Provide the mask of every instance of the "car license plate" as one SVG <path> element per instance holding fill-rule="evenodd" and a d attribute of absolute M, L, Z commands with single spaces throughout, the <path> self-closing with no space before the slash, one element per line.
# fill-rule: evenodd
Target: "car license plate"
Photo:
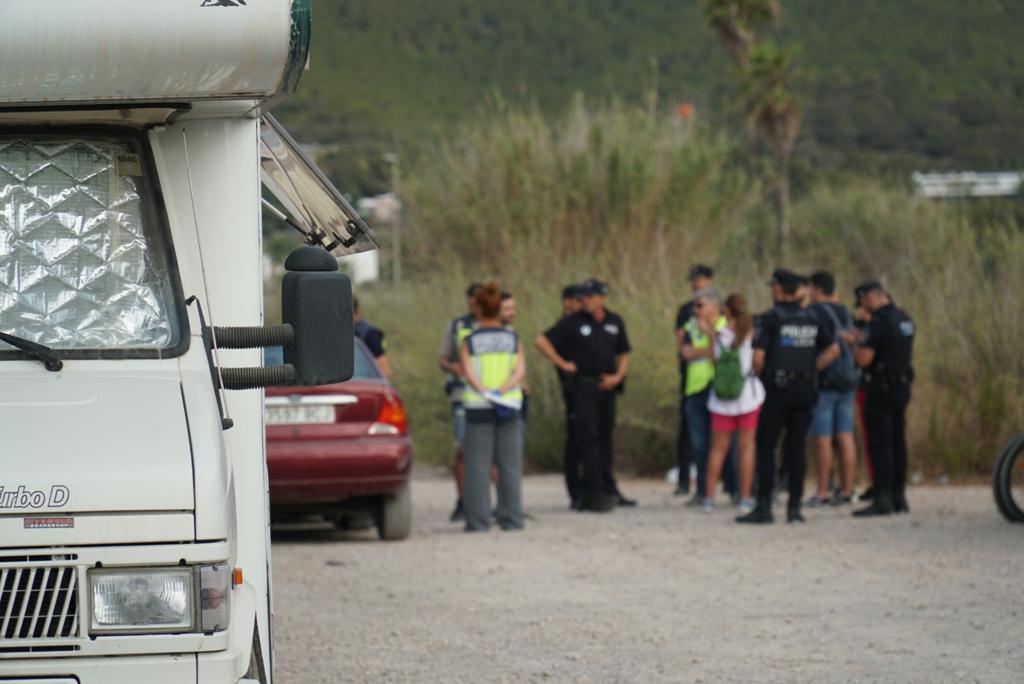
<path fill-rule="evenodd" d="M 314 424 L 333 423 L 335 419 L 334 407 L 330 405 L 302 405 L 298 406 L 279 406 L 267 407 L 265 414 L 265 420 L 267 425 L 300 424 Z"/>

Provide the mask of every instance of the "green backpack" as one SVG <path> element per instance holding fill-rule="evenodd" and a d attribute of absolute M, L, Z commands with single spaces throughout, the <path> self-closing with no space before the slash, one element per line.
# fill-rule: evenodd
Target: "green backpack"
<path fill-rule="evenodd" d="M 719 355 L 715 365 L 715 374 L 713 384 L 714 393 L 720 400 L 733 400 L 739 398 L 743 391 L 747 379 L 742 369 L 739 351 L 727 348 L 723 348 Z"/>

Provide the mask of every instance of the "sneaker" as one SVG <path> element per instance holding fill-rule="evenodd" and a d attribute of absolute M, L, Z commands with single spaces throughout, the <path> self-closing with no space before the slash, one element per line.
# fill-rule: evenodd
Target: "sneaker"
<path fill-rule="evenodd" d="M 753 511 L 756 506 L 756 500 L 752 499 L 745 499 L 741 500 L 738 506 L 738 510 L 741 515 L 747 514 Z"/>
<path fill-rule="evenodd" d="M 699 494 L 695 494 L 686 502 L 685 507 L 693 508 L 702 506 L 704 500 Z"/>
<path fill-rule="evenodd" d="M 809 508 L 816 508 L 821 507 L 829 503 L 829 499 L 815 495 L 810 497 L 806 499 L 803 505 Z"/>
<path fill-rule="evenodd" d="M 854 503 L 854 493 L 846 494 L 841 493 L 837 490 L 831 497 L 828 502 L 832 506 L 839 506 Z"/>
<path fill-rule="evenodd" d="M 713 513 L 715 509 L 715 505 L 714 501 L 709 499 L 705 499 L 702 504 L 702 508 L 704 513 L 708 514 Z"/>

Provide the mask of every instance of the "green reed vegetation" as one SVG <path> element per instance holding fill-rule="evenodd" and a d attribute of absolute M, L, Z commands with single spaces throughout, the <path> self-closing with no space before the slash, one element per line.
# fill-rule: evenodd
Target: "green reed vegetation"
<path fill-rule="evenodd" d="M 722 291 L 739 291 L 760 308 L 768 306 L 767 276 L 777 264 L 760 254 L 772 252 L 770 215 L 743 146 L 728 137 L 646 109 L 613 104 L 593 111 L 580 101 L 554 121 L 534 110 L 496 105 L 491 116 L 435 148 L 407 172 L 406 281 L 398 291 L 384 283 L 360 291 L 367 317 L 387 331 L 396 381 L 407 403 L 418 459 L 430 463 L 446 463 L 452 453 L 448 409 L 435 355 L 445 321 L 464 311 L 463 289 L 468 281 L 496 278 L 517 296 L 518 328 L 527 347 L 532 401 L 526 455 L 533 469 L 554 469 L 560 462 L 563 436 L 562 409 L 555 373 L 533 350 L 532 339 L 557 319 L 561 285 L 595 274 L 611 283 L 609 307 L 625 316 L 634 351 L 626 391 L 620 402 L 616 450 L 620 465 L 636 473 L 656 473 L 673 464 L 678 402 L 678 378 L 672 331 L 676 307 L 687 295 L 686 268 L 698 260 L 716 265 Z M 978 212 L 959 204 L 940 204 L 913 198 L 905 187 L 864 176 L 805 183 L 793 206 L 789 266 L 805 271 L 825 267 L 836 272 L 846 302 L 857 280 L 878 276 L 918 322 L 917 380 L 909 427 L 912 467 L 928 473 L 984 474 L 1000 441 L 1024 427 L 1024 402 L 1020 397 L 1024 365 L 1024 237 L 1009 211 Z"/>

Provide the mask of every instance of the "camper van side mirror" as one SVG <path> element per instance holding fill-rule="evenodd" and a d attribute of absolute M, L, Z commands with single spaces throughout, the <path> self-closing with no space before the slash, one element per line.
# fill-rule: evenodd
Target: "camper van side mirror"
<path fill-rule="evenodd" d="M 282 285 L 282 325 L 265 327 L 261 326 L 208 326 L 198 304 L 207 356 L 215 386 L 228 390 L 244 390 L 275 386 L 318 385 L 342 382 L 351 378 L 354 372 L 354 331 L 351 284 L 347 276 L 339 272 L 336 259 L 321 248 L 306 246 L 295 250 L 285 262 L 286 273 Z M 283 365 L 216 368 L 212 351 L 216 349 L 244 349 L 275 347 L 283 347 Z M 221 404 L 222 421 L 226 429 L 231 425 Z M 193 296 L 187 303 L 197 302 Z"/>
<path fill-rule="evenodd" d="M 305 246 L 295 250 L 285 261 L 286 272 L 282 285 L 282 321 L 294 328 L 294 342 L 284 347 L 284 362 L 296 368 L 294 384 L 307 386 L 329 384 L 349 380 L 354 372 L 354 333 L 351 284 L 349 278 L 338 270 L 337 260 L 329 253 L 317 247 Z"/>

